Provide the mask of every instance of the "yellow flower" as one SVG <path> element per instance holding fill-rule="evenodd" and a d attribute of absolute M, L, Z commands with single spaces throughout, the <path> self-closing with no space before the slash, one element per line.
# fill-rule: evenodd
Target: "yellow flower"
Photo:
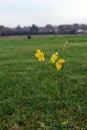
<path fill-rule="evenodd" d="M 56 63 L 56 67 L 59 71 L 62 67 L 62 64 L 66 61 L 64 59 L 60 58 Z"/>
<path fill-rule="evenodd" d="M 38 58 L 41 53 L 41 50 L 39 48 L 37 51 L 36 49 L 35 57 L 37 57 Z"/>
<path fill-rule="evenodd" d="M 62 125 L 66 125 L 70 122 L 68 120 L 61 123 Z"/>
<path fill-rule="evenodd" d="M 44 61 L 45 59 L 44 54 L 39 48 L 37 51 L 36 49 L 35 57 L 38 58 L 38 61 Z"/>
<path fill-rule="evenodd" d="M 44 61 L 45 59 L 45 57 L 41 56 L 39 58 L 38 56 L 38 61 Z"/>
<path fill-rule="evenodd" d="M 56 61 L 58 57 L 58 52 L 57 52 L 53 54 L 52 55 L 50 60 L 52 64 L 53 62 L 53 65 Z"/>
<path fill-rule="evenodd" d="M 65 62 L 65 60 L 61 58 L 57 61 L 61 64 Z"/>

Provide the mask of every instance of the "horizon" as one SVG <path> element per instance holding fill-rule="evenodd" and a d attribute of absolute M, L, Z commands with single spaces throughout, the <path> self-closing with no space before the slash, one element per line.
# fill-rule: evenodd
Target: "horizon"
<path fill-rule="evenodd" d="M 15 25 L 17 26 L 12 26 L 0 25 L 1 26 L 11 28 L 15 28 L 19 26 L 22 28 L 25 27 L 32 27 L 30 26 L 34 25 L 38 27 L 45 27 L 47 25 L 53 25 L 51 26 L 56 27 L 62 25 L 72 25 L 76 24 L 81 25 L 87 25 L 87 23 L 79 23 L 73 22 L 75 23 L 69 24 L 65 23 L 67 24 L 61 24 L 57 25 L 49 24 L 47 22 L 47 24 L 43 26 L 34 24 L 21 26 L 20 24 Z"/>

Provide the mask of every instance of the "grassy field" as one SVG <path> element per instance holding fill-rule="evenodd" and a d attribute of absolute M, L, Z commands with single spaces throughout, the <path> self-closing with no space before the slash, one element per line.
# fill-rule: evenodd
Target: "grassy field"
<path fill-rule="evenodd" d="M 34 36 L 29 41 L 26 36 L 14 37 L 0 37 L 0 130 L 87 130 L 87 36 L 83 35 L 60 35 L 56 36 Z M 61 56 L 62 54 L 63 47 L 66 40 L 70 41 L 68 47 L 64 49 L 63 58 L 65 59 L 64 68 L 64 73 L 62 77 L 61 71 L 57 70 L 50 62 L 50 58 L 52 54 L 58 51 Z M 35 53 L 37 49 L 41 49 L 45 54 L 46 60 L 43 62 L 38 62 L 35 57 Z M 62 98 L 60 94 L 61 90 L 61 84 L 63 88 Z M 61 79 L 64 77 L 63 82 Z"/>

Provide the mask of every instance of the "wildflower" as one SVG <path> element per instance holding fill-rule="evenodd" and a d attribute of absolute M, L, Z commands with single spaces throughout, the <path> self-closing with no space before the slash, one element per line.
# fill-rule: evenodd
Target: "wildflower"
<path fill-rule="evenodd" d="M 41 52 L 41 50 L 39 48 L 37 51 L 36 49 L 35 57 L 37 57 L 38 58 Z"/>
<path fill-rule="evenodd" d="M 59 71 L 62 67 L 62 64 L 66 61 L 64 59 L 60 58 L 56 63 L 56 67 Z"/>
<path fill-rule="evenodd" d="M 68 120 L 61 123 L 62 125 L 66 125 L 70 122 Z"/>
<path fill-rule="evenodd" d="M 58 52 L 57 52 L 53 54 L 52 55 L 50 60 L 52 64 L 53 62 L 53 65 L 56 61 L 58 57 Z"/>
<path fill-rule="evenodd" d="M 36 49 L 35 57 L 38 58 L 38 61 L 44 61 L 45 59 L 44 54 L 39 48 L 37 51 Z"/>
<path fill-rule="evenodd" d="M 65 47 L 67 47 L 69 44 L 68 40 L 66 40 L 64 46 Z"/>

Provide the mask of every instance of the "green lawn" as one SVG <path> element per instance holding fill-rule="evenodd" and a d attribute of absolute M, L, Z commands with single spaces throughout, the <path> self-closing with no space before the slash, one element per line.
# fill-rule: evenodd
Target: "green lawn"
<path fill-rule="evenodd" d="M 20 130 L 78 130 L 87 130 L 87 35 L 57 35 L 56 37 L 52 35 L 48 36 L 42 36 L 33 36 L 31 40 L 24 36 L 8 37 L 0 37 L 0 130 L 13 130 L 12 127 L 14 126 L 20 128 Z M 61 69 L 60 71 L 55 68 L 55 66 L 50 63 L 50 58 L 52 54 L 58 51 L 61 57 L 64 45 L 64 44 L 67 39 L 69 41 L 69 45 L 65 49 L 62 58 L 64 58 L 66 62 L 64 64 L 64 73 L 65 74 L 61 75 Z M 37 49 L 41 49 L 45 54 L 46 60 L 43 62 L 38 62 L 35 57 L 35 53 Z M 63 125 L 61 122 L 68 121 L 67 125 Z M 62 97 L 61 96 L 61 84 L 63 88 Z M 18 130 L 16 127 L 14 130 Z"/>

